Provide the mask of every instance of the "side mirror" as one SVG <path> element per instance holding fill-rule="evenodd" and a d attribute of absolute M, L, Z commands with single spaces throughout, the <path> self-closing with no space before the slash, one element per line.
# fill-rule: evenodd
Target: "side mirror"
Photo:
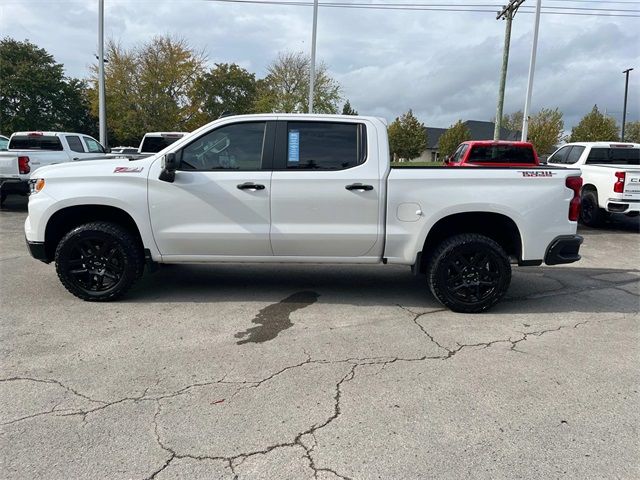
<path fill-rule="evenodd" d="M 162 160 L 162 169 L 160 174 L 159 179 L 166 182 L 173 183 L 175 179 L 175 173 L 179 166 L 179 162 L 174 151 L 169 153 L 165 154 Z"/>

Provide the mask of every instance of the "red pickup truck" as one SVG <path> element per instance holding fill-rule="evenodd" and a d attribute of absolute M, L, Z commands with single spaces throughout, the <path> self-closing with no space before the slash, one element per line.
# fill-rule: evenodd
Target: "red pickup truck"
<path fill-rule="evenodd" d="M 471 141 L 463 142 L 449 158 L 444 162 L 448 166 L 504 166 L 531 167 L 539 165 L 539 160 L 536 152 L 532 144 L 528 142 L 502 141 L 486 140 L 488 141 Z"/>

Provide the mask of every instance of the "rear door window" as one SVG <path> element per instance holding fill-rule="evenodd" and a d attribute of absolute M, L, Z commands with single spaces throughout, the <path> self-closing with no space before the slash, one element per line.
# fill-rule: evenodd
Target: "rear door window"
<path fill-rule="evenodd" d="M 585 147 L 581 146 L 573 146 L 566 157 L 564 163 L 569 164 L 573 164 L 577 162 L 580 158 L 585 149 Z"/>
<path fill-rule="evenodd" d="M 84 153 L 85 151 L 81 141 L 79 137 L 77 136 L 65 136 L 65 138 L 68 144 L 70 149 L 75 152 L 79 152 Z"/>
<path fill-rule="evenodd" d="M 53 135 L 14 135 L 10 140 L 9 145 L 9 149 L 24 150 L 39 150 L 62 151 L 63 149 L 62 143 L 58 137 Z"/>
<path fill-rule="evenodd" d="M 310 122 L 287 122 L 287 136 L 286 169 L 316 170 L 342 170 L 354 167 L 363 163 L 366 158 L 366 132 L 364 124 L 350 123 Z"/>
<path fill-rule="evenodd" d="M 586 164 L 602 164 L 625 165 L 640 165 L 640 149 L 636 148 L 592 148 L 587 159 Z"/>

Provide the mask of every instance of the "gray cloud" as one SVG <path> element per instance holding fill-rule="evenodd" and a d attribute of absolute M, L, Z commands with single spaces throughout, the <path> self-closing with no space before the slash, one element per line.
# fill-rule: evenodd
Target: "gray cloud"
<path fill-rule="evenodd" d="M 361 114 L 379 115 L 391 120 L 410 108 L 429 126 L 447 126 L 459 119 L 489 119 L 494 117 L 502 49 L 504 24 L 489 13 L 416 12 L 357 10 L 321 8 L 319 16 L 318 53 L 342 85 L 344 95 Z M 218 62 L 236 62 L 262 76 L 269 62 L 279 51 L 287 49 L 308 51 L 310 42 L 311 8 L 226 4 L 201 0 L 148 1 L 106 0 L 105 34 L 127 47 L 146 41 L 154 35 L 167 33 L 185 38 L 192 46 L 205 51 L 211 64 Z M 640 30 L 635 18 L 591 17 L 542 15 L 532 111 L 545 107 L 558 107 L 565 113 L 565 124 L 569 130 L 595 104 L 621 121 L 624 82 L 622 69 L 633 66 L 628 119 L 640 120 Z M 42 1 L 32 0 L 4 0 L 0 7 L 0 32 L 20 40 L 28 38 L 54 55 L 70 76 L 85 77 L 97 51 L 97 2 L 89 0 Z M 505 104 L 505 112 L 522 109 L 524 104 L 534 15 L 519 12 L 515 18 Z"/>

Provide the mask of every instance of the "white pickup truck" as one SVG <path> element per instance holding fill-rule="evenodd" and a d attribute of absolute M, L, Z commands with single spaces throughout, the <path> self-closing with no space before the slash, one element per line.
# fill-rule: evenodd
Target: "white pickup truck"
<path fill-rule="evenodd" d="M 8 194 L 29 194 L 28 178 L 31 172 L 42 166 L 74 161 L 101 158 L 105 158 L 105 148 L 91 136 L 75 133 L 30 131 L 32 132 L 17 132 L 11 135 L 8 144 L 8 150 L 0 152 L 0 203 L 4 202 Z"/>
<path fill-rule="evenodd" d="M 135 152 L 113 152 L 107 156 L 113 158 L 127 158 L 131 160 L 136 160 L 153 155 L 164 149 L 184 136 L 188 134 L 188 132 L 148 132 L 143 137 L 139 146 Z"/>
<path fill-rule="evenodd" d="M 640 212 L 640 144 L 634 143 L 606 142 L 581 142 L 566 144 L 551 155 L 547 161 L 549 165 L 562 166 L 572 168 L 580 168 L 583 180 L 583 186 L 581 194 L 581 201 L 582 205 L 580 219 L 585 225 L 595 227 L 601 225 L 611 213 L 621 213 L 631 216 L 637 216 Z"/>
<path fill-rule="evenodd" d="M 185 136 L 156 155 L 133 162 L 123 159 L 46 167 L 33 176 L 25 234 L 32 256 L 47 263 L 54 260 L 60 281 L 73 294 L 85 300 L 110 300 L 122 296 L 143 272 L 145 263 L 282 262 L 375 264 L 384 263 L 412 266 L 414 271 L 426 273 L 428 285 L 438 301 L 458 312 L 481 312 L 501 300 L 511 281 L 511 262 L 524 266 L 576 262 L 582 238 L 576 234 L 581 182 L 580 171 L 555 167 L 391 168 L 385 120 L 371 117 L 321 115 L 270 114 L 223 117 Z"/>

